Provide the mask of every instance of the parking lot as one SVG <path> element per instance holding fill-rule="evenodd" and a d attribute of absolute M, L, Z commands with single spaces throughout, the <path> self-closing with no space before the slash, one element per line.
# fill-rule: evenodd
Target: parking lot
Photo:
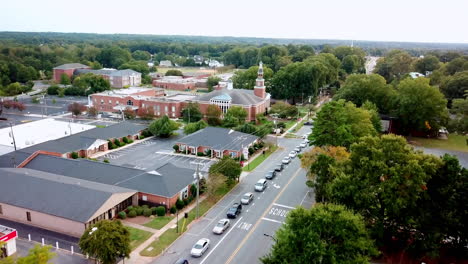
<path fill-rule="evenodd" d="M 147 171 L 153 170 L 163 165 L 168 162 L 170 162 L 177 166 L 192 169 L 196 169 L 197 163 L 199 163 L 201 171 L 207 172 L 209 168 L 215 161 L 204 158 L 200 158 L 192 155 L 186 155 L 174 154 L 172 147 L 180 136 L 168 139 L 152 138 L 145 141 L 139 142 L 129 147 L 114 151 L 97 158 L 101 161 L 107 159 L 112 164 L 134 168 Z"/>

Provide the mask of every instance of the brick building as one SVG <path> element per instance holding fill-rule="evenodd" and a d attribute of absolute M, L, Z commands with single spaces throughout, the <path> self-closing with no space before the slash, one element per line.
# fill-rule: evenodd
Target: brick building
<path fill-rule="evenodd" d="M 89 96 L 89 106 L 95 106 L 99 111 L 110 112 L 118 112 L 128 107 L 136 111 L 140 108 L 153 107 L 156 116 L 168 115 L 171 118 L 180 118 L 182 109 L 190 102 L 199 102 L 200 110 L 205 115 L 209 105 L 217 105 L 225 114 L 231 106 L 239 106 L 245 109 L 248 113 L 247 118 L 248 121 L 254 121 L 257 114 L 265 112 L 270 106 L 270 94 L 266 93 L 263 76 L 263 65 L 260 63 L 256 84 L 253 90 L 239 89 L 234 89 L 230 81 L 226 87 L 201 95 L 185 94 L 177 94 L 169 96 L 164 96 L 162 91 L 157 89 L 152 92 L 148 92 L 149 95 L 143 95 L 139 92 L 134 90 L 121 90 L 115 93 L 107 92 L 94 94 Z"/>
<path fill-rule="evenodd" d="M 75 71 L 81 69 L 91 69 L 89 66 L 78 63 L 72 63 L 68 64 L 64 64 L 53 68 L 53 80 L 58 83 L 60 83 L 61 78 L 62 74 L 66 74 L 68 77 L 72 78 L 72 75 L 73 77 Z"/>
<path fill-rule="evenodd" d="M 111 69 L 91 70 L 93 69 L 78 69 L 73 72 L 75 76 L 82 74 L 91 73 L 102 76 L 105 79 L 109 81 L 111 87 L 118 88 L 122 88 L 132 86 L 137 86 L 141 85 L 141 73 L 135 71 L 130 69 L 119 70 Z"/>
<path fill-rule="evenodd" d="M 181 76 L 167 76 L 160 79 L 157 79 L 152 81 L 152 85 L 155 87 L 167 89 L 172 90 L 185 91 L 189 91 L 194 90 L 196 86 L 197 80 L 193 78 L 184 78 Z"/>

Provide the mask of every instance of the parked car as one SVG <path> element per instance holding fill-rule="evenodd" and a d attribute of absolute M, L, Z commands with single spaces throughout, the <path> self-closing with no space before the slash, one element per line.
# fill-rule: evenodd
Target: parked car
<path fill-rule="evenodd" d="M 281 163 L 275 166 L 275 171 L 280 172 L 284 169 L 284 167 L 283 163 Z"/>
<path fill-rule="evenodd" d="M 283 157 L 282 163 L 285 164 L 289 164 L 291 162 L 291 158 L 289 156 L 284 158 Z"/>
<path fill-rule="evenodd" d="M 304 139 L 304 141 L 303 142 L 307 144 L 309 144 L 310 141 L 308 139 Z"/>
<path fill-rule="evenodd" d="M 293 150 L 293 151 L 290 152 L 289 155 L 290 158 L 295 158 L 297 156 L 297 152 Z"/>
<path fill-rule="evenodd" d="M 270 171 L 266 173 L 265 177 L 266 179 L 270 179 L 270 180 L 274 178 L 276 175 L 276 171 L 274 170 L 272 171 Z"/>
<path fill-rule="evenodd" d="M 249 193 L 245 193 L 242 198 L 241 200 L 241 204 L 248 204 L 253 200 L 254 196 L 252 193 L 248 192 Z"/>
<path fill-rule="evenodd" d="M 303 148 L 307 147 L 307 143 L 306 142 L 302 142 L 300 145 L 301 148 Z"/>
<path fill-rule="evenodd" d="M 301 151 L 301 147 L 299 146 L 298 146 L 293 150 L 297 153 L 299 153 Z"/>
<path fill-rule="evenodd" d="M 183 259 L 183 258 L 178 260 L 173 264 L 189 264 L 188 260 L 187 259 Z"/>
<path fill-rule="evenodd" d="M 234 203 L 230 209 L 228 210 L 227 215 L 228 218 L 235 218 L 241 213 L 242 209 L 242 205 L 238 203 Z"/>
<path fill-rule="evenodd" d="M 219 220 L 215 227 L 213 229 L 213 233 L 216 234 L 222 234 L 230 225 L 230 220 L 228 219 L 223 219 Z"/>
<path fill-rule="evenodd" d="M 260 192 L 264 191 L 265 188 L 266 190 L 267 184 L 267 183 L 266 179 L 260 179 L 255 185 L 255 191 L 259 191 Z"/>
<path fill-rule="evenodd" d="M 304 122 L 304 125 L 313 125 L 313 121 L 306 121 L 308 122 Z"/>
<path fill-rule="evenodd" d="M 201 238 L 203 239 L 198 240 L 196 244 L 192 247 L 191 254 L 194 257 L 201 257 L 206 251 L 209 247 L 210 243 L 210 240 L 206 238 Z"/>

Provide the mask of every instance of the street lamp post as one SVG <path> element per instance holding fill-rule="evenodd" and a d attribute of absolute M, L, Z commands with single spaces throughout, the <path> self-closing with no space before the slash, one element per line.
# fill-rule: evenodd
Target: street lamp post
<path fill-rule="evenodd" d="M 265 233 L 263 235 L 270 238 L 276 242 L 274 243 L 278 243 L 278 241 L 275 237 Z"/>
<path fill-rule="evenodd" d="M 197 188 L 196 205 L 196 219 L 200 218 L 199 217 L 199 191 L 200 183 L 199 185 L 200 180 L 200 176 L 199 167 L 200 163 L 197 163 L 197 166 L 196 171 L 194 175 L 195 180 L 196 178 L 197 184 Z"/>

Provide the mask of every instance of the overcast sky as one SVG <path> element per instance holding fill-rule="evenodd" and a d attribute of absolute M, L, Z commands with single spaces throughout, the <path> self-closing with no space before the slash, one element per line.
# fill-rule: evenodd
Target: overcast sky
<path fill-rule="evenodd" d="M 149 34 L 178 35 L 233 36 L 287 38 L 371 40 L 394 41 L 447 42 L 468 43 L 468 0 L 285 0 L 281 1 L 273 0 L 115 0 L 77 0 L 73 1 L 45 0 L 1 0 L 0 31 L 35 31 Z"/>

